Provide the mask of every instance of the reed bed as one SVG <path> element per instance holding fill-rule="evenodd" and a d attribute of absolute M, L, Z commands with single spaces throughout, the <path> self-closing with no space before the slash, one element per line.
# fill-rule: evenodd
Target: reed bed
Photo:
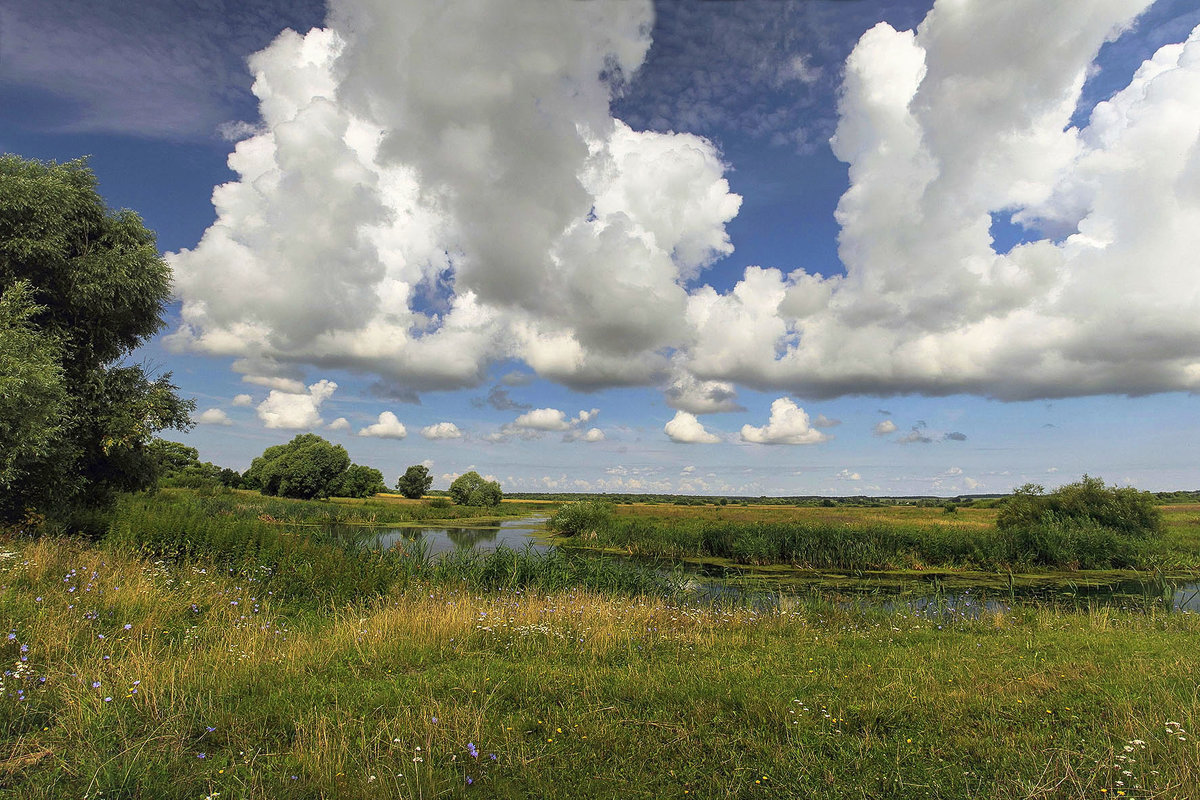
<path fill-rule="evenodd" d="M 762 565 L 781 564 L 811 569 L 862 570 L 917 569 L 929 567 L 995 570 L 1039 568 L 1064 570 L 1095 569 L 1157 569 L 1196 566 L 1197 552 L 1175 549 L 1167 539 L 1138 537 L 1093 525 L 1054 521 L 1029 529 L 1014 530 L 946 524 L 912 524 L 798 519 L 787 523 L 693 518 L 656 519 L 639 516 L 616 515 L 603 520 L 562 541 L 579 548 L 596 548 L 664 559 L 723 559 L 738 564 Z"/>

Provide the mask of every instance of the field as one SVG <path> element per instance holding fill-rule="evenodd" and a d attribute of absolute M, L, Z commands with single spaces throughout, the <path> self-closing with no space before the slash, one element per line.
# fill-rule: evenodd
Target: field
<path fill-rule="evenodd" d="M 239 540 L 205 532 L 207 547 L 165 557 L 154 549 L 175 526 L 199 526 L 210 499 L 182 495 L 126 500 L 114 520 L 146 529 L 93 543 L 76 537 L 12 538 L 0 553 L 0 615 L 9 627 L 0 646 L 9 665 L 0 693 L 0 798 L 204 798 L 663 797 L 1195 798 L 1200 795 L 1200 751 L 1192 732 L 1200 721 L 1200 618 L 1151 603 L 1130 607 L 907 610 L 843 606 L 816 598 L 787 600 L 772 610 L 680 604 L 663 583 L 642 583 L 584 556 L 481 556 L 440 568 L 399 556 L 348 552 L 337 565 L 323 552 L 308 579 L 351 583 L 360 558 L 390 570 L 373 590 L 322 595 L 274 583 L 275 561 L 250 570 L 247 553 L 221 554 Z M 254 557 L 288 558 L 291 547 L 316 546 L 261 518 L 258 501 L 238 500 L 247 507 L 220 519 L 267 543 Z M 282 516 L 316 521 L 318 510 L 283 503 Z M 1198 509 L 1191 508 L 1174 521 L 1187 532 Z M 973 524 L 971 516 L 934 522 L 928 524 Z"/>

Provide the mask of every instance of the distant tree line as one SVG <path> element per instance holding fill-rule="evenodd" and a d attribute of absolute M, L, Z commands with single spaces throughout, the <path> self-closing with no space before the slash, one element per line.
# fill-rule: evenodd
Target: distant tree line
<path fill-rule="evenodd" d="M 381 470 L 352 463 L 344 447 L 336 445 L 313 433 L 297 435 L 290 442 L 269 447 L 242 473 L 207 462 L 201 462 L 196 449 L 180 443 L 158 439 L 153 440 L 148 447 L 154 466 L 154 475 L 158 486 L 200 489 L 220 487 L 257 490 L 265 495 L 304 499 L 321 499 L 331 497 L 365 498 L 388 491 Z M 456 477 L 446 495 L 459 505 L 478 506 L 495 506 L 502 500 L 501 486 L 472 471 Z M 429 492 L 433 479 L 425 465 L 412 465 L 397 481 L 396 490 L 407 498 L 419 499 Z"/>

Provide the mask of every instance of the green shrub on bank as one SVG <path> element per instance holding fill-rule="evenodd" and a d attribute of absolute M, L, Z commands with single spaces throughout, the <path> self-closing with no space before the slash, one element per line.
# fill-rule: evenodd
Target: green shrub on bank
<path fill-rule="evenodd" d="M 548 527 L 557 534 L 568 536 L 576 536 L 595 532 L 608 525 L 612 519 L 613 509 L 611 504 L 596 500 L 587 500 L 564 504 L 548 521 Z"/>
<path fill-rule="evenodd" d="M 1164 526 L 1153 495 L 1128 487 L 1106 486 L 1101 479 L 1084 475 L 1081 481 L 1063 486 L 1048 494 L 1040 485 L 1028 484 L 1020 488 L 1001 506 L 996 523 L 997 532 L 1006 542 L 1017 562 L 1045 566 L 1094 569 L 1150 566 L 1162 549 Z"/>
<path fill-rule="evenodd" d="M 1013 495 L 1001 507 L 995 524 L 1000 531 L 1028 530 L 1035 527 L 1057 524 L 1067 526 L 1093 527 L 1110 530 L 1135 539 L 1152 539 L 1160 537 L 1163 529 L 1162 518 L 1153 495 L 1128 487 L 1106 486 L 1102 480 L 1085 474 L 1080 482 L 1062 486 L 1047 495 L 1041 485 L 1027 484 L 1015 490 Z"/>

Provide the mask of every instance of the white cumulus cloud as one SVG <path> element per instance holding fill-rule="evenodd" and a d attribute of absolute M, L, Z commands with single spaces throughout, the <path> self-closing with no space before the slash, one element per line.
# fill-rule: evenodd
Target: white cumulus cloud
<path fill-rule="evenodd" d="M 334 431 L 343 431 L 351 429 L 351 425 L 347 418 L 343 417 L 338 417 L 327 426 L 327 430 Z"/>
<path fill-rule="evenodd" d="M 744 425 L 741 430 L 741 436 L 744 441 L 763 444 L 787 444 L 791 445 L 812 444 L 825 441 L 830 437 L 810 425 L 809 415 L 789 398 L 781 397 L 772 402 L 768 424 L 761 427 Z"/>
<path fill-rule="evenodd" d="M 456 424 L 449 422 L 440 422 L 435 424 L 423 427 L 420 432 L 423 437 L 430 440 L 452 439 L 461 438 L 463 434 Z"/>
<path fill-rule="evenodd" d="M 698 135 L 634 131 L 609 113 L 614 86 L 635 73 L 649 47 L 653 10 L 649 1 L 546 4 L 536 2 L 399 4 L 386 0 L 340 0 L 332 4 L 325 26 L 302 35 L 288 30 L 249 60 L 261 118 L 235 146 L 228 163 L 238 178 L 213 190 L 217 220 L 195 248 L 170 254 L 182 303 L 182 323 L 170 340 L 174 346 L 201 352 L 285 363 L 318 363 L 372 372 L 418 390 L 478 385 L 493 361 L 518 357 L 543 375 L 578 387 L 655 382 L 666 367 L 661 351 L 686 337 L 684 282 L 732 250 L 724 225 L 737 214 L 741 198 L 730 192 L 716 147 Z M 438 313 L 420 299 L 432 294 L 440 300 Z"/>
<path fill-rule="evenodd" d="M 392 411 L 385 411 L 380 413 L 377 422 L 358 430 L 358 436 L 392 439 L 404 439 L 407 435 L 407 429 Z"/>
<path fill-rule="evenodd" d="M 565 413 L 560 410 L 551 408 L 539 408 L 518 416 L 512 425 L 517 428 L 541 431 L 565 431 L 571 427 L 571 423 L 566 417 Z"/>
<path fill-rule="evenodd" d="M 198 415 L 195 420 L 197 424 L 206 425 L 214 424 L 219 425 L 228 426 L 233 424 L 225 411 L 219 408 L 209 408 Z"/>
<path fill-rule="evenodd" d="M 249 407 L 253 406 L 253 398 L 250 394 L 237 394 L 232 400 L 232 405 L 236 407 Z"/>
<path fill-rule="evenodd" d="M 265 400 L 256 407 L 257 415 L 267 428 L 278 429 L 311 429 L 323 424 L 318 408 L 337 390 L 337 384 L 329 380 L 321 380 L 308 386 L 306 393 L 289 392 L 274 388 Z"/>
<path fill-rule="evenodd" d="M 1200 192 L 1200 55 L 1200 28 L 1183 43 L 1164 47 L 1138 70 L 1128 87 L 1095 108 L 1082 130 L 1069 124 L 1100 46 L 1130 26 L 1150 0 L 1102 0 L 1082 5 L 1015 0 L 997 4 L 938 2 L 916 31 L 896 31 L 883 22 L 864 34 L 846 64 L 833 152 L 849 165 L 850 187 L 838 203 L 839 253 L 847 274 L 830 278 L 749 267 L 733 293 L 695 292 L 688 311 L 704 326 L 687 364 L 696 372 L 819 396 L 864 392 L 974 393 L 1009 399 L 1116 392 L 1192 390 L 1200 384 L 1200 307 L 1194 292 L 1180 292 L 1200 238 Z M 992 240 L 993 214 L 1027 227 L 1027 241 L 1005 251 Z"/>
<path fill-rule="evenodd" d="M 664 427 L 664 431 L 673 442 L 691 444 L 695 443 L 710 444 L 720 442 L 720 437 L 707 431 L 694 414 L 680 410 Z"/>
<path fill-rule="evenodd" d="M 288 393 L 303 393 L 305 390 L 305 384 L 300 380 L 291 378 L 256 375 L 244 375 L 242 379 L 244 382 L 262 386 Z"/>
<path fill-rule="evenodd" d="M 891 419 L 886 419 L 879 422 L 874 426 L 873 433 L 877 436 L 885 436 L 895 432 L 897 428 L 896 424 Z"/>
<path fill-rule="evenodd" d="M 601 429 L 592 427 L 581 435 L 581 440 L 589 443 L 593 443 L 605 440 L 605 434 Z"/>
<path fill-rule="evenodd" d="M 637 131 L 610 113 L 615 88 L 635 74 L 649 51 L 654 10 L 648 1 L 547 4 L 534 2 L 399 4 L 386 0 L 334 0 L 324 26 L 302 34 L 288 30 L 249 60 L 260 114 L 228 159 L 236 178 L 212 192 L 217 219 L 195 248 L 169 254 L 183 308 L 171 345 L 257 365 L 315 364 L 377 374 L 385 384 L 417 391 L 479 385 L 495 362 L 517 360 L 544 377 L 581 389 L 634 385 L 664 385 L 669 406 L 690 415 L 735 410 L 737 385 L 809 396 L 972 393 L 1001 399 L 1200 390 L 1200 296 L 1191 291 L 1200 227 L 1200 28 L 1146 60 L 1127 85 L 1073 126 L 1082 89 L 1102 45 L 1132 28 L 1151 0 L 937 2 L 915 31 L 899 31 L 882 22 L 863 34 L 844 65 L 833 151 L 848 167 L 849 185 L 836 210 L 841 275 L 749 265 L 728 292 L 703 283 L 705 268 L 733 251 L 725 227 L 741 208 L 714 144 L 694 133 Z M 304 394 L 293 374 L 263 368 L 244 380 L 293 395 Z M 1025 240 L 1010 248 L 993 240 L 994 219 L 1022 228 Z M 783 63 L 795 86 L 820 76 L 802 57 Z"/>

